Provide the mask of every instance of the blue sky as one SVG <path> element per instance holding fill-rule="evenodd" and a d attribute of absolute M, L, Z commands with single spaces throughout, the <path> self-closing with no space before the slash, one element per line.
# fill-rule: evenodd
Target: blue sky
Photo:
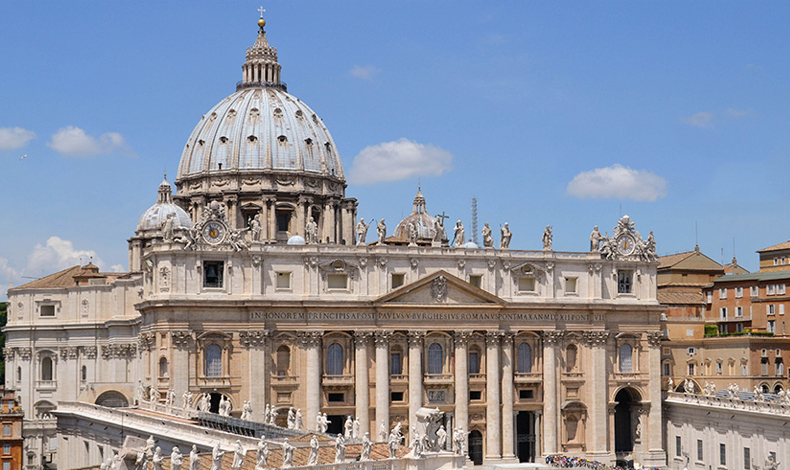
<path fill-rule="evenodd" d="M 462 218 L 469 234 L 471 197 L 478 197 L 480 225 L 509 222 L 514 234 L 511 249 L 539 249 L 543 227 L 553 225 L 555 251 L 586 251 L 593 224 L 610 231 L 621 214 L 630 215 L 643 235 L 653 229 L 661 255 L 694 249 L 696 225 L 701 250 L 716 260 L 730 261 L 734 252 L 746 269 L 757 269 L 756 250 L 790 239 L 786 180 L 790 166 L 790 52 L 790 5 L 785 2 L 448 2 L 290 1 L 266 2 L 267 36 L 278 51 L 288 89 L 322 116 L 341 153 L 349 183 L 346 195 L 359 198 L 359 216 L 395 222 L 410 212 L 419 177 L 431 213 L 446 212 L 452 221 Z M 258 2 L 44 2 L 0 3 L 0 165 L 3 177 L 1 204 L 5 230 L 0 237 L 0 299 L 11 281 L 16 285 L 92 257 L 106 270 L 127 268 L 126 239 L 133 235 L 138 218 L 153 202 L 164 170 L 173 178 L 186 140 L 203 113 L 235 90 L 246 50 L 255 40 Z M 401 169 L 398 181 L 381 181 L 394 175 L 377 157 Z"/>

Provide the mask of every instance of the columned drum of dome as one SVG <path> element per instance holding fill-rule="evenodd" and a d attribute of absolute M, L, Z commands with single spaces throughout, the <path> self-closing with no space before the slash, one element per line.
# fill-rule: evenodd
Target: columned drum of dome
<path fill-rule="evenodd" d="M 268 44 L 264 27 L 265 21 L 261 18 L 256 43 L 247 50 L 242 79 L 237 85 L 237 91 L 217 104 L 202 117 L 186 143 L 178 169 L 176 201 L 189 211 L 194 221 L 198 220 L 206 203 L 215 200 L 227 205 L 230 222 L 236 228 L 246 228 L 257 215 L 261 225 L 261 242 L 284 242 L 294 235 L 305 236 L 305 225 L 311 217 L 317 223 L 320 243 L 354 243 L 353 228 L 357 203 L 354 198 L 345 198 L 346 183 L 339 153 L 329 132 L 315 112 L 302 101 L 286 92 L 286 86 L 280 79 L 281 67 L 277 61 L 277 51 Z"/>

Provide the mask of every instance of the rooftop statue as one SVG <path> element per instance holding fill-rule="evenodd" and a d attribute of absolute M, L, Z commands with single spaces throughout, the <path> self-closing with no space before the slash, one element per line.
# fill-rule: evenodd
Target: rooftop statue
<path fill-rule="evenodd" d="M 458 220 L 454 229 L 454 234 L 453 245 L 457 248 L 463 247 L 465 243 L 465 230 L 462 224 L 461 220 Z"/>
<path fill-rule="evenodd" d="M 378 241 L 378 245 L 383 245 L 385 244 L 386 234 L 387 229 L 386 228 L 385 219 L 381 219 L 377 225 Z"/>
<path fill-rule="evenodd" d="M 357 245 L 364 245 L 366 237 L 370 224 L 365 224 L 364 218 L 360 218 L 360 220 L 356 226 L 357 241 Z"/>
<path fill-rule="evenodd" d="M 486 221 L 482 230 L 483 246 L 486 248 L 493 248 L 494 244 L 492 234 L 492 230 Z"/>
<path fill-rule="evenodd" d="M 505 222 L 503 227 L 500 228 L 501 234 L 500 249 L 508 249 L 512 237 L 512 233 L 507 222 Z"/>
<path fill-rule="evenodd" d="M 543 249 L 545 251 L 551 251 L 553 242 L 553 235 L 551 227 L 548 224 L 545 229 L 542 237 Z"/>

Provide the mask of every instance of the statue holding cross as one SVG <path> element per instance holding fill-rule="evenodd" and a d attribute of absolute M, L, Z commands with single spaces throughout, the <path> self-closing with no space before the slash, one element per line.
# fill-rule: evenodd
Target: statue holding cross
<path fill-rule="evenodd" d="M 442 242 L 447 238 L 444 226 L 444 219 L 448 218 L 444 212 L 441 214 L 436 214 L 434 222 L 434 234 L 433 241 L 441 245 Z"/>

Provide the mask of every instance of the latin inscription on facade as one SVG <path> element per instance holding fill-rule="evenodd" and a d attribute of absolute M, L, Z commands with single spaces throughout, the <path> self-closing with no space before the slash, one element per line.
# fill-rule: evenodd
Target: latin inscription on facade
<path fill-rule="evenodd" d="M 377 314 L 373 312 L 250 312 L 250 321 L 264 320 L 281 321 L 419 321 L 504 321 L 537 322 L 587 323 L 605 320 L 604 314 L 575 313 L 498 313 L 464 312 L 382 312 Z"/>

